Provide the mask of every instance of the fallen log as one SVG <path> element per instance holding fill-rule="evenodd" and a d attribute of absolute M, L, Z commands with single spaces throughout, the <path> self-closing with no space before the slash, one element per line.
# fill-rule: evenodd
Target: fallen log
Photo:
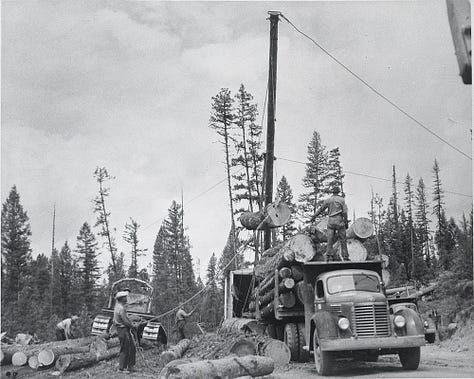
<path fill-rule="evenodd" d="M 28 359 L 27 355 L 23 352 L 22 351 L 18 351 L 12 355 L 12 364 L 15 366 L 23 366 L 27 363 Z"/>
<path fill-rule="evenodd" d="M 112 338 L 108 340 L 105 340 L 101 338 L 98 338 L 91 343 L 89 347 L 85 347 L 91 352 L 98 353 L 102 353 L 108 350 L 109 349 L 120 345 L 120 341 L 119 338 Z M 62 353 L 58 350 L 57 349 L 56 354 L 57 355 L 61 355 L 66 354 L 73 353 L 72 351 L 68 352 L 64 352 Z M 82 352 L 86 352 L 87 350 L 86 350 Z M 81 351 L 76 351 L 79 352 Z"/>
<path fill-rule="evenodd" d="M 38 369 L 39 367 L 38 357 L 35 355 L 34 355 L 28 358 L 28 366 L 33 369 Z"/>
<path fill-rule="evenodd" d="M 274 363 L 272 359 L 268 357 L 254 356 L 246 356 L 244 357 L 233 357 L 214 360 L 201 361 L 183 364 L 169 369 L 165 372 L 160 373 L 160 378 L 167 379 L 190 379 L 198 378 L 202 379 L 229 378 L 236 378 L 242 376 L 248 375 L 252 377 L 268 375 L 272 373 L 274 369 Z"/>
<path fill-rule="evenodd" d="M 38 363 L 40 367 L 47 367 L 52 365 L 55 361 L 57 356 L 53 351 L 48 349 L 43 349 L 45 350 L 40 351 L 37 357 Z"/>
<path fill-rule="evenodd" d="M 285 203 L 277 202 L 273 202 L 265 207 L 264 209 L 258 212 L 244 212 L 240 217 L 241 224 L 248 230 L 264 230 L 279 227 L 285 225 L 290 220 L 291 214 L 289 207 Z"/>
<path fill-rule="evenodd" d="M 291 352 L 287 345 L 282 341 L 270 338 L 260 338 L 258 345 L 258 351 L 260 355 L 271 358 L 274 361 L 276 366 L 279 367 L 287 365 L 290 361 L 291 357 Z"/>
<path fill-rule="evenodd" d="M 91 352 L 83 353 L 61 355 L 56 361 L 55 367 L 62 373 L 70 371 L 89 366 L 101 361 L 113 358 L 119 355 L 120 351 L 120 347 L 115 347 L 105 352 L 100 354 Z"/>
<path fill-rule="evenodd" d="M 180 341 L 175 345 L 171 347 L 167 350 L 161 353 L 160 358 L 164 365 L 165 364 L 166 364 L 173 360 L 180 358 L 188 348 L 190 344 L 190 340 L 188 339 L 183 339 Z"/>
<path fill-rule="evenodd" d="M 41 344 L 27 345 L 26 346 L 14 344 L 12 345 L 2 345 L 2 351 L 6 354 L 10 354 L 12 355 L 17 352 L 21 352 L 25 353 L 28 357 L 35 354 L 38 354 L 40 350 L 45 349 L 50 349 L 55 347 L 70 346 L 87 346 L 97 338 L 99 338 L 95 336 L 82 337 L 84 338 L 66 340 L 64 341 L 54 341 L 46 343 Z"/>
<path fill-rule="evenodd" d="M 256 354 L 256 345 L 254 342 L 247 338 L 241 338 L 234 342 L 230 349 L 230 353 L 238 356 L 241 357 L 241 356 L 254 355 Z"/>

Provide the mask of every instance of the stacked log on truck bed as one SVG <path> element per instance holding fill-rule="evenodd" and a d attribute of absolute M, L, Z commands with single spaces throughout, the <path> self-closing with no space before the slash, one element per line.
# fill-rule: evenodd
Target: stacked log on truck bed
<path fill-rule="evenodd" d="M 277 312 L 287 312 L 289 316 L 295 316 L 304 312 L 303 308 L 306 296 L 312 296 L 311 288 L 306 289 L 303 280 L 303 264 L 307 262 L 324 260 L 323 254 L 327 251 L 324 242 L 327 242 L 327 218 L 316 225 L 309 228 L 307 234 L 297 234 L 286 241 L 265 251 L 261 259 L 254 269 L 257 285 L 250 296 L 249 309 L 250 316 L 259 319 L 270 320 L 275 318 Z M 366 261 L 368 254 L 362 242 L 373 234 L 373 225 L 367 218 L 356 219 L 347 232 L 348 237 L 347 242 L 349 257 L 350 261 Z M 334 246 L 340 257 L 340 245 L 338 241 Z"/>

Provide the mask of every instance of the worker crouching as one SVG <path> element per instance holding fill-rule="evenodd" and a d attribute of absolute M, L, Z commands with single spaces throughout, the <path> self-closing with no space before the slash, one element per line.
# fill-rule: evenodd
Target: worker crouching
<path fill-rule="evenodd" d="M 136 349 L 132 334 L 133 325 L 127 315 L 125 307 L 128 293 L 125 291 L 119 291 L 116 295 L 116 302 L 114 312 L 113 322 L 117 332 L 120 342 L 119 369 L 120 372 L 132 372 L 137 370 L 134 368 L 136 361 Z"/>

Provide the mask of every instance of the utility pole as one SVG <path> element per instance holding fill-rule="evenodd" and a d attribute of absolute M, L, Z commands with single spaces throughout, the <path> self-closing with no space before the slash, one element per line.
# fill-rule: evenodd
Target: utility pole
<path fill-rule="evenodd" d="M 268 96 L 267 119 L 267 138 L 266 143 L 265 166 L 265 206 L 268 206 L 273 200 L 273 174 L 274 152 L 275 121 L 276 105 L 276 92 L 277 70 L 278 29 L 279 16 L 282 14 L 278 11 L 269 11 L 270 29 L 269 71 L 268 84 Z M 264 249 L 266 250 L 271 247 L 271 230 L 267 229 L 264 233 Z"/>
<path fill-rule="evenodd" d="M 55 240 L 55 203 L 53 206 L 53 211 L 52 232 L 52 238 L 51 259 L 51 275 L 50 296 L 50 313 L 52 316 L 53 308 L 53 297 L 54 277 L 54 260 Z"/>

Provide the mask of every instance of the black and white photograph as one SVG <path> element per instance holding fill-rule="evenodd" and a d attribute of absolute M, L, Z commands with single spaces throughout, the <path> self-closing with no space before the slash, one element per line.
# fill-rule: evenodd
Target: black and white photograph
<path fill-rule="evenodd" d="M 1 378 L 143 378 L 196 379 L 217 378 L 308 379 L 320 376 L 374 378 L 466 378 L 474 376 L 473 218 L 471 0 L 264 1 L 2 0 L 1 5 Z"/>

